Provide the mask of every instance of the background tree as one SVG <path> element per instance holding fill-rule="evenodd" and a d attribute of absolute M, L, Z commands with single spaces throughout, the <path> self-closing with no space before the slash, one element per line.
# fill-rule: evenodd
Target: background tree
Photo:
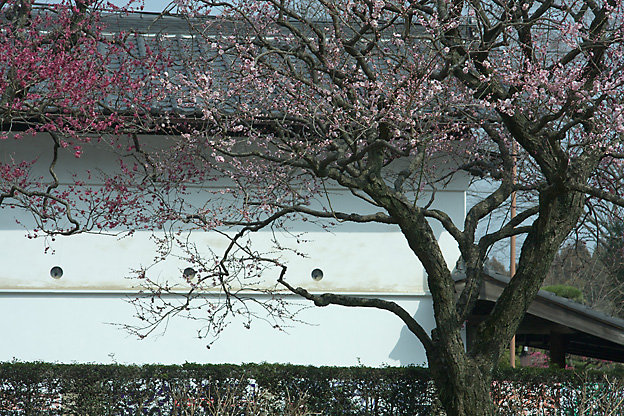
<path fill-rule="evenodd" d="M 158 296 L 144 307 L 142 317 L 151 325 L 200 303 L 218 325 L 240 297 L 236 289 L 241 276 L 275 276 L 279 285 L 321 306 L 332 304 L 383 309 L 394 313 L 422 341 L 441 400 L 449 415 L 494 415 L 489 393 L 494 367 L 542 284 L 561 243 L 601 204 L 624 205 L 622 171 L 624 119 L 622 93 L 622 5 L 619 0 L 591 1 L 373 1 L 365 0 L 302 2 L 262 0 L 251 2 L 178 2 L 178 9 L 211 51 L 194 54 L 191 46 L 183 53 L 185 71 L 160 72 L 161 98 L 174 96 L 180 108 L 189 108 L 189 115 L 171 114 L 161 132 L 176 132 L 161 149 L 150 149 L 138 135 L 116 138 L 129 149 L 120 172 L 107 175 L 106 220 L 96 226 L 106 229 L 119 226 L 214 231 L 231 238 L 225 252 L 202 258 L 173 231 L 162 245 L 183 244 L 201 277 L 187 282 L 192 286 L 186 301 L 177 306 Z M 424 268 L 433 300 L 436 328 L 429 334 L 400 305 L 384 300 L 332 294 L 317 295 L 288 283 L 287 266 L 274 255 L 253 250 L 253 232 L 268 227 L 278 229 L 299 218 L 395 224 Z M 478 330 L 468 351 L 462 342 L 461 327 L 474 306 L 483 277 L 483 265 L 493 245 L 514 235 L 524 235 L 516 274 Z M 455 223 L 446 211 L 433 208 L 437 189 L 443 189 L 455 175 L 467 174 L 494 185 L 490 192 L 470 208 L 463 223 Z M 465 263 L 466 286 L 459 295 L 432 228 L 437 222 L 455 239 Z M 531 203 L 514 218 L 478 237 L 477 227 L 508 202 L 514 190 Z M 341 212 L 322 202 L 326 182 L 345 190 L 370 207 L 362 212 Z M 217 192 L 208 191 L 189 199 L 188 186 L 209 180 L 229 184 Z M 201 297 L 201 289 L 222 289 L 225 301 L 219 308 Z M 49 219 L 72 210 L 71 204 L 63 212 L 45 212 L 48 233 L 63 232 Z M 144 269 L 138 273 L 159 294 L 171 287 L 151 281 Z M 74 187 L 57 198 L 65 202 L 84 189 Z M 19 194 L 12 184 L 2 196 L 5 203 Z M 279 316 L 284 312 L 278 298 L 268 311 Z M 213 6 L 222 13 L 219 18 L 206 16 Z M 124 120 L 120 123 L 131 131 L 137 126 Z M 19 193 L 30 202 L 35 194 Z"/>
<path fill-rule="evenodd" d="M 497 273 L 507 276 L 511 275 L 510 274 L 509 269 L 495 257 L 491 258 L 488 258 L 485 265 L 489 270 L 490 272 Z"/>
<path fill-rule="evenodd" d="M 624 240 L 622 237 L 624 234 L 624 221 L 618 217 L 614 221 L 606 225 L 606 233 L 599 242 L 595 254 L 601 261 L 606 273 L 610 278 L 607 284 L 608 292 L 607 298 L 611 302 L 607 311 L 624 319 Z"/>
<path fill-rule="evenodd" d="M 591 252 L 583 241 L 576 240 L 563 247 L 555 257 L 551 269 L 546 278 L 544 285 L 568 285 L 577 288 L 583 293 L 584 303 L 593 308 L 614 316 L 623 317 L 624 309 L 622 294 L 624 287 L 621 275 L 622 269 L 622 237 L 623 233 L 621 221 L 616 218 L 609 222 L 600 224 L 595 248 Z"/>

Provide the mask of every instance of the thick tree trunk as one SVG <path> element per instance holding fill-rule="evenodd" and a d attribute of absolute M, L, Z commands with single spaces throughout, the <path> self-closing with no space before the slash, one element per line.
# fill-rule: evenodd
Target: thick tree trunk
<path fill-rule="evenodd" d="M 440 348 L 436 356 L 429 356 L 429 366 L 438 394 L 441 404 L 447 416 L 493 416 L 496 410 L 491 398 L 492 368 L 491 363 L 477 361 L 468 357 L 463 350 L 463 346 L 458 345 L 450 348 Z"/>
<path fill-rule="evenodd" d="M 438 328 L 432 332 L 433 350 L 429 357 L 429 364 L 439 395 L 441 403 L 449 416 L 495 415 L 495 408 L 490 395 L 493 370 L 500 354 L 514 333 L 528 307 L 534 299 L 556 253 L 562 242 L 577 222 L 582 212 L 584 197 L 574 193 L 553 193 L 553 195 L 540 195 L 540 213 L 524 242 L 518 270 L 515 276 L 499 298 L 493 310 L 485 321 L 480 326 L 470 351 L 466 352 L 458 330 L 451 320 L 438 320 Z"/>

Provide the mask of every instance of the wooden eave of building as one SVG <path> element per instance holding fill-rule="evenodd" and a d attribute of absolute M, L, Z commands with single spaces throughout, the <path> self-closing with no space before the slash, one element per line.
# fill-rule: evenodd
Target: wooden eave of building
<path fill-rule="evenodd" d="M 516 333 L 516 345 L 550 350 L 552 360 L 561 366 L 565 365 L 565 354 L 570 354 L 624 363 L 624 320 L 612 317 L 583 305 L 541 290 L 530 306 Z M 467 342 L 470 345 L 474 331 L 492 309 L 499 296 L 510 281 L 509 277 L 494 273 L 487 273 L 484 278 L 477 303 L 466 324 Z M 465 283 L 465 275 L 455 274 L 456 293 L 460 293 Z"/>

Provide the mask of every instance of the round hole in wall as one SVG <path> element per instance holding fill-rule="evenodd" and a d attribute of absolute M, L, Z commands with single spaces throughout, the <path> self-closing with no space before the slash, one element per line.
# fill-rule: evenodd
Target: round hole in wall
<path fill-rule="evenodd" d="M 318 281 L 319 281 L 322 279 L 324 275 L 322 270 L 317 268 L 311 272 L 311 276 L 313 280 Z"/>
<path fill-rule="evenodd" d="M 50 276 L 55 279 L 60 279 L 63 275 L 63 270 L 62 268 L 58 266 L 55 266 L 50 269 Z"/>
<path fill-rule="evenodd" d="M 184 269 L 183 273 L 183 277 L 189 279 L 193 278 L 196 274 L 196 270 L 191 267 L 188 267 Z"/>

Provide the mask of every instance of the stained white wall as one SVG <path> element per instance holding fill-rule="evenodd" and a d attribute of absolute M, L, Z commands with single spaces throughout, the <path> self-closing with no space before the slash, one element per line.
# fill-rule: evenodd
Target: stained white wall
<path fill-rule="evenodd" d="M 50 240 L 25 238 L 29 219 L 16 209 L 0 208 L 0 237 L 3 247 L 0 251 L 0 317 L 0 331 L 6 335 L 0 347 L 0 361 L 16 359 L 61 362 L 177 363 L 190 362 L 285 362 L 320 365 L 393 365 L 422 364 L 427 361 L 422 347 L 398 318 L 385 311 L 356 309 L 335 306 L 304 309 L 298 317 L 303 323 L 295 323 L 283 333 L 260 321 L 247 330 L 240 322 L 232 322 L 216 343 L 207 348 L 208 340 L 196 338 L 197 322 L 179 319 L 171 321 L 164 335 L 138 340 L 112 324 L 133 324 L 133 307 L 123 300 L 137 291 L 138 281 L 129 278 L 132 269 L 153 264 L 155 248 L 149 233 L 138 232 L 134 236 L 122 239 L 99 235 L 81 235 Z M 429 331 L 433 325 L 433 312 L 422 267 L 408 248 L 403 237 L 394 226 L 344 224 L 327 231 L 308 223 L 293 224 L 293 232 L 300 236 L 279 235 L 281 244 L 308 253 L 305 258 L 284 252 L 282 259 L 289 265 L 286 279 L 295 286 L 302 286 L 313 292 L 332 292 L 380 297 L 400 303 Z M 45 175 L 51 143 L 44 136 L 33 139 L 0 142 L 1 162 L 39 157 L 33 173 Z M 460 181 L 436 194 L 435 205 L 450 213 L 454 221 L 461 221 L 465 214 L 465 183 Z M 116 160 L 107 153 L 86 153 L 82 159 L 73 159 L 69 148 L 62 156 L 61 161 L 70 163 L 64 174 L 113 166 Z M 157 280 L 181 283 L 181 271 L 189 265 L 174 256 L 148 270 L 149 276 Z M 359 208 L 357 200 L 330 188 L 329 193 L 333 208 L 355 213 Z M 453 266 L 459 255 L 456 243 L 437 225 L 436 231 L 449 265 Z M 211 233 L 193 233 L 190 237 L 200 249 L 207 247 L 218 251 L 227 241 Z M 264 251 L 272 251 L 271 233 L 258 233 L 254 238 L 255 247 Z M 323 270 L 324 278 L 316 283 L 309 275 L 315 267 Z M 55 266 L 61 266 L 64 273 L 60 279 L 52 279 L 50 269 Z M 266 273 L 266 285 L 274 284 L 278 270 Z M 304 303 L 295 297 L 286 296 L 294 302 Z"/>

